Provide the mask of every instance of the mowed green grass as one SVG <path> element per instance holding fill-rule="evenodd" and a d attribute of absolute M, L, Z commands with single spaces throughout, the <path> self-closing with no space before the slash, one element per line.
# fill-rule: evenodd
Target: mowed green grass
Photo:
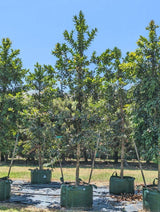
<path fill-rule="evenodd" d="M 91 183 L 95 183 L 97 185 L 108 185 L 110 177 L 115 170 L 118 174 L 120 173 L 120 169 L 116 168 L 108 168 L 102 167 L 104 168 L 95 168 L 93 172 Z M 10 179 L 15 180 L 21 180 L 30 181 L 30 170 L 28 169 L 33 169 L 36 167 L 26 166 L 13 166 L 11 171 L 10 178 Z M 141 171 L 138 169 L 133 170 L 127 169 L 125 169 L 124 174 L 126 176 L 130 176 L 135 177 L 135 183 L 136 185 L 141 184 L 143 184 L 143 180 L 142 178 Z M 64 180 L 67 181 L 75 181 L 75 168 L 65 167 L 64 169 L 63 167 L 64 176 Z M 155 170 L 144 170 L 144 173 L 147 184 L 151 184 L 153 182 L 154 178 L 157 178 L 158 174 L 159 173 Z M 84 168 L 80 168 L 80 177 L 83 181 L 88 182 L 88 180 L 90 172 L 90 168 L 86 168 L 82 167 Z M 52 181 L 59 181 L 59 180 L 61 176 L 61 172 L 59 168 L 54 168 L 52 174 Z M 7 176 L 9 167 L 7 166 L 0 166 L 0 177 L 2 177 Z"/>

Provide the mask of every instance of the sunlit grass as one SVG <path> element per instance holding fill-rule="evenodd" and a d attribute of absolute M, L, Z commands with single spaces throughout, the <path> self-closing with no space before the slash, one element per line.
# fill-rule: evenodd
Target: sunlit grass
<path fill-rule="evenodd" d="M 120 173 L 120 169 L 116 168 L 108 168 L 102 167 L 104 168 L 96 168 L 94 169 L 91 183 L 94 183 L 98 185 L 108 185 L 109 183 L 109 179 L 113 172 L 115 171 L 119 174 Z M 30 181 L 30 170 L 28 169 L 33 169 L 36 167 L 17 166 L 13 166 L 11 171 L 10 178 L 10 179 L 15 180 L 21 180 Z M 143 180 L 139 169 L 132 170 L 126 169 L 125 170 L 124 172 L 125 176 L 130 176 L 135 177 L 135 184 L 143 184 Z M 75 168 L 65 167 L 63 170 L 65 181 L 75 181 Z M 146 179 L 147 184 L 151 184 L 158 174 L 156 170 L 151 170 L 153 171 L 148 170 L 144 170 L 144 174 Z M 80 168 L 80 177 L 83 181 L 88 182 L 88 180 L 90 172 L 90 168 Z M 59 181 L 60 177 L 61 177 L 61 173 L 59 168 L 54 168 L 52 174 L 52 181 Z M 9 167 L 7 166 L 0 166 L 0 177 L 2 177 L 7 176 Z"/>

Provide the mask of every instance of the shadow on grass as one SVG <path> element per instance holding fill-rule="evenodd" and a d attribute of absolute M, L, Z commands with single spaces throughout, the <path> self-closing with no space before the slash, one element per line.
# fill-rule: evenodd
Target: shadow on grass
<path fill-rule="evenodd" d="M 95 161 L 95 169 L 120 169 L 120 162 L 116 163 L 110 160 L 102 161 L 104 160 L 97 160 L 99 161 Z M 23 160 L 15 160 L 13 164 L 14 167 L 25 167 L 32 168 L 34 169 L 38 167 L 36 163 L 36 165 L 30 162 L 27 165 L 26 162 Z M 139 169 L 139 166 L 138 161 L 126 161 L 124 165 L 125 169 L 131 170 L 135 170 Z M 157 170 L 157 164 L 152 162 L 148 164 L 144 162 L 142 162 L 142 168 L 145 170 L 152 171 Z M 75 168 L 76 166 L 76 162 L 75 160 L 72 160 L 64 162 L 63 161 L 62 166 L 65 168 Z M 91 168 L 92 163 L 90 159 L 88 162 L 82 161 L 80 161 L 80 168 Z M 8 166 L 9 168 L 10 162 L 11 161 L 6 162 L 8 163 L 1 162 L 0 165 L 0 167 L 3 167 Z M 59 163 L 56 163 L 54 166 L 54 168 L 59 168 Z M 44 167 L 47 168 L 51 168 L 49 165 L 48 167 Z"/>

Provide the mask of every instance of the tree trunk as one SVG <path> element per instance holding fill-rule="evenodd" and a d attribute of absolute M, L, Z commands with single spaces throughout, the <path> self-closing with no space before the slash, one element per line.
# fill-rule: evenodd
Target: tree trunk
<path fill-rule="evenodd" d="M 149 159 L 147 159 L 146 162 L 147 165 L 149 165 L 151 160 Z"/>
<path fill-rule="evenodd" d="M 66 161 L 65 154 L 62 153 L 61 156 L 62 162 L 64 165 Z"/>
<path fill-rule="evenodd" d="M 5 160 L 4 153 L 1 153 L 1 161 L 4 161 Z"/>
<path fill-rule="evenodd" d="M 9 178 L 12 166 L 14 159 L 16 151 L 18 141 L 19 133 L 18 133 L 16 137 L 16 139 L 13 151 L 12 156 L 12 157 L 9 169 L 8 174 L 8 178 Z"/>
<path fill-rule="evenodd" d="M 125 150 L 124 152 L 125 147 L 124 143 L 124 139 L 122 140 L 121 151 L 121 170 L 120 175 L 121 179 L 123 179 L 124 171 L 124 156 Z"/>
<path fill-rule="evenodd" d="M 136 153 L 138 162 L 139 162 L 139 166 L 141 171 L 142 176 L 145 187 L 147 187 L 146 182 L 142 168 L 141 161 L 140 163 L 140 158 L 137 148 L 135 141 L 133 139 L 133 141 L 135 148 Z"/>
<path fill-rule="evenodd" d="M 123 179 L 124 171 L 124 161 L 125 147 L 125 142 L 124 138 L 125 140 L 124 136 L 125 132 L 124 125 L 124 113 L 122 105 L 122 102 L 121 104 L 121 127 L 122 139 L 121 143 L 122 141 L 121 146 L 121 170 L 120 175 L 121 179 Z"/>
<path fill-rule="evenodd" d="M 78 187 L 79 183 L 79 174 L 80 160 L 80 144 L 77 144 L 77 152 L 76 156 L 77 154 L 76 167 L 76 184 Z"/>
<path fill-rule="evenodd" d="M 94 156 L 94 152 L 95 151 L 91 150 L 91 161 L 93 164 Z"/>
<path fill-rule="evenodd" d="M 5 164 L 8 160 L 8 154 L 5 154 Z"/>
<path fill-rule="evenodd" d="M 88 161 L 88 155 L 86 151 L 86 148 L 83 149 L 84 160 L 87 164 Z"/>
<path fill-rule="evenodd" d="M 90 184 L 91 179 L 94 167 L 96 156 L 99 144 L 100 138 L 100 132 L 99 135 L 97 142 L 96 148 L 94 153 L 94 157 L 92 163 L 91 170 L 89 178 L 88 184 Z"/>
<path fill-rule="evenodd" d="M 39 169 L 42 170 L 43 168 L 42 157 L 41 146 L 39 146 Z"/>
<path fill-rule="evenodd" d="M 77 68 L 78 78 L 78 94 L 77 98 L 78 102 L 76 108 L 81 116 L 82 110 L 83 95 L 82 90 L 82 68 L 80 67 Z M 81 151 L 80 148 L 80 144 L 78 140 L 77 149 L 77 155 L 76 153 L 77 158 L 76 163 L 76 185 L 79 185 L 79 176 L 80 160 Z M 81 120 L 79 117 L 76 124 L 76 131 L 78 136 L 80 135 L 81 137 L 81 131 L 82 127 L 81 124 Z"/>
<path fill-rule="evenodd" d="M 116 149 L 114 152 L 113 160 L 114 158 L 114 163 L 118 163 L 118 151 Z"/>

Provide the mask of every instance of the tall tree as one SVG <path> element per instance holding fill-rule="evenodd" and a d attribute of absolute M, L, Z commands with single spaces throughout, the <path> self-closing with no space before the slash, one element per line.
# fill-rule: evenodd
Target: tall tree
<path fill-rule="evenodd" d="M 117 116 L 116 121 L 116 129 L 119 135 L 118 134 L 117 138 L 121 143 L 121 170 L 120 174 L 121 178 L 123 178 L 124 172 L 124 167 L 125 151 L 125 147 L 126 143 L 129 139 L 128 138 L 127 132 L 128 127 L 126 109 L 128 106 L 127 94 L 127 90 L 125 88 L 127 84 L 126 80 L 125 73 L 120 67 L 120 65 L 122 62 L 122 55 L 120 49 L 116 48 L 113 49 L 114 59 L 112 63 L 115 71 L 115 75 L 114 79 L 115 83 L 115 91 L 114 95 L 116 100 L 115 110 L 116 109 L 115 115 Z"/>
<path fill-rule="evenodd" d="M 160 100 L 159 102 L 160 96 L 160 62 L 159 64 L 160 58 L 160 37 L 157 35 L 156 30 L 159 26 L 155 25 L 155 22 L 152 20 L 146 28 L 148 32 L 148 38 L 141 36 L 140 37 L 137 43 L 138 47 L 135 52 L 131 52 L 128 56 L 128 62 L 122 65 L 128 72 L 130 77 L 134 83 L 134 101 L 135 99 L 134 106 L 134 118 L 133 120 L 135 128 L 135 133 L 134 138 L 138 141 L 142 140 L 146 148 L 148 154 L 152 155 L 156 155 L 158 158 L 158 189 L 160 192 Z"/>
<path fill-rule="evenodd" d="M 54 87 L 54 86 L 56 82 L 54 78 L 54 71 L 52 67 L 50 66 L 41 66 L 38 62 L 35 66 L 34 72 L 30 72 L 26 79 L 27 82 L 27 86 L 30 90 L 29 91 L 30 98 L 28 98 L 29 102 L 27 102 L 26 107 L 23 111 L 23 114 L 25 118 L 26 122 L 24 122 L 24 123 L 26 127 L 26 131 L 28 135 L 29 140 L 28 138 L 27 144 L 25 144 L 26 148 L 28 146 L 30 150 L 30 152 L 34 150 L 37 153 L 38 157 L 39 165 L 39 169 L 43 169 L 43 162 L 45 150 L 47 149 L 47 131 L 50 124 L 50 119 L 49 108 L 50 102 L 54 97 L 55 92 Z"/>
<path fill-rule="evenodd" d="M 78 186 L 79 180 L 79 167 L 80 163 L 81 149 L 83 134 L 83 126 L 82 118 L 83 112 L 87 103 L 87 92 L 86 92 L 88 84 L 87 79 L 93 78 L 93 73 L 90 69 L 91 60 L 87 58 L 86 52 L 90 46 L 92 41 L 95 37 L 97 30 L 96 28 L 89 31 L 88 28 L 89 28 L 83 14 L 81 10 L 78 16 L 74 16 L 73 19 L 75 30 L 73 30 L 69 33 L 66 29 L 63 34 L 66 43 L 61 44 L 57 43 L 55 48 L 52 54 L 57 57 L 56 67 L 58 76 L 58 78 L 63 86 L 68 89 L 68 92 L 73 96 L 76 103 L 76 113 L 74 119 L 74 126 L 76 130 L 76 136 L 74 137 L 77 147 L 77 151 L 76 156 L 77 154 L 76 175 L 76 183 Z"/>
<path fill-rule="evenodd" d="M 20 52 L 20 50 L 13 50 L 12 47 L 12 43 L 10 39 L 8 38 L 4 38 L 2 39 L 2 43 L 0 46 L 0 140 L 1 140 L 0 144 L 0 148 L 2 152 L 6 152 L 9 150 L 13 140 L 13 136 L 17 133 L 19 116 L 19 112 L 21 108 L 22 93 L 24 86 L 23 88 L 25 74 L 27 73 L 27 70 L 23 69 L 22 66 L 22 62 L 20 58 L 18 57 Z"/>
<path fill-rule="evenodd" d="M 116 47 L 112 50 L 107 49 L 102 55 L 101 55 L 97 61 L 99 60 L 98 65 L 100 73 L 103 74 L 103 81 L 104 81 L 102 89 L 103 98 L 105 102 L 106 107 L 105 107 L 101 109 L 105 112 L 102 112 L 107 114 L 106 123 L 107 127 L 106 130 L 110 141 L 109 144 L 113 151 L 118 152 L 120 148 L 121 150 L 121 172 L 120 174 L 123 179 L 124 166 L 125 150 L 126 141 L 130 139 L 126 138 L 128 137 L 127 116 L 126 112 L 127 102 L 128 104 L 126 85 L 127 85 L 126 74 L 120 66 L 123 61 L 121 50 Z"/>

